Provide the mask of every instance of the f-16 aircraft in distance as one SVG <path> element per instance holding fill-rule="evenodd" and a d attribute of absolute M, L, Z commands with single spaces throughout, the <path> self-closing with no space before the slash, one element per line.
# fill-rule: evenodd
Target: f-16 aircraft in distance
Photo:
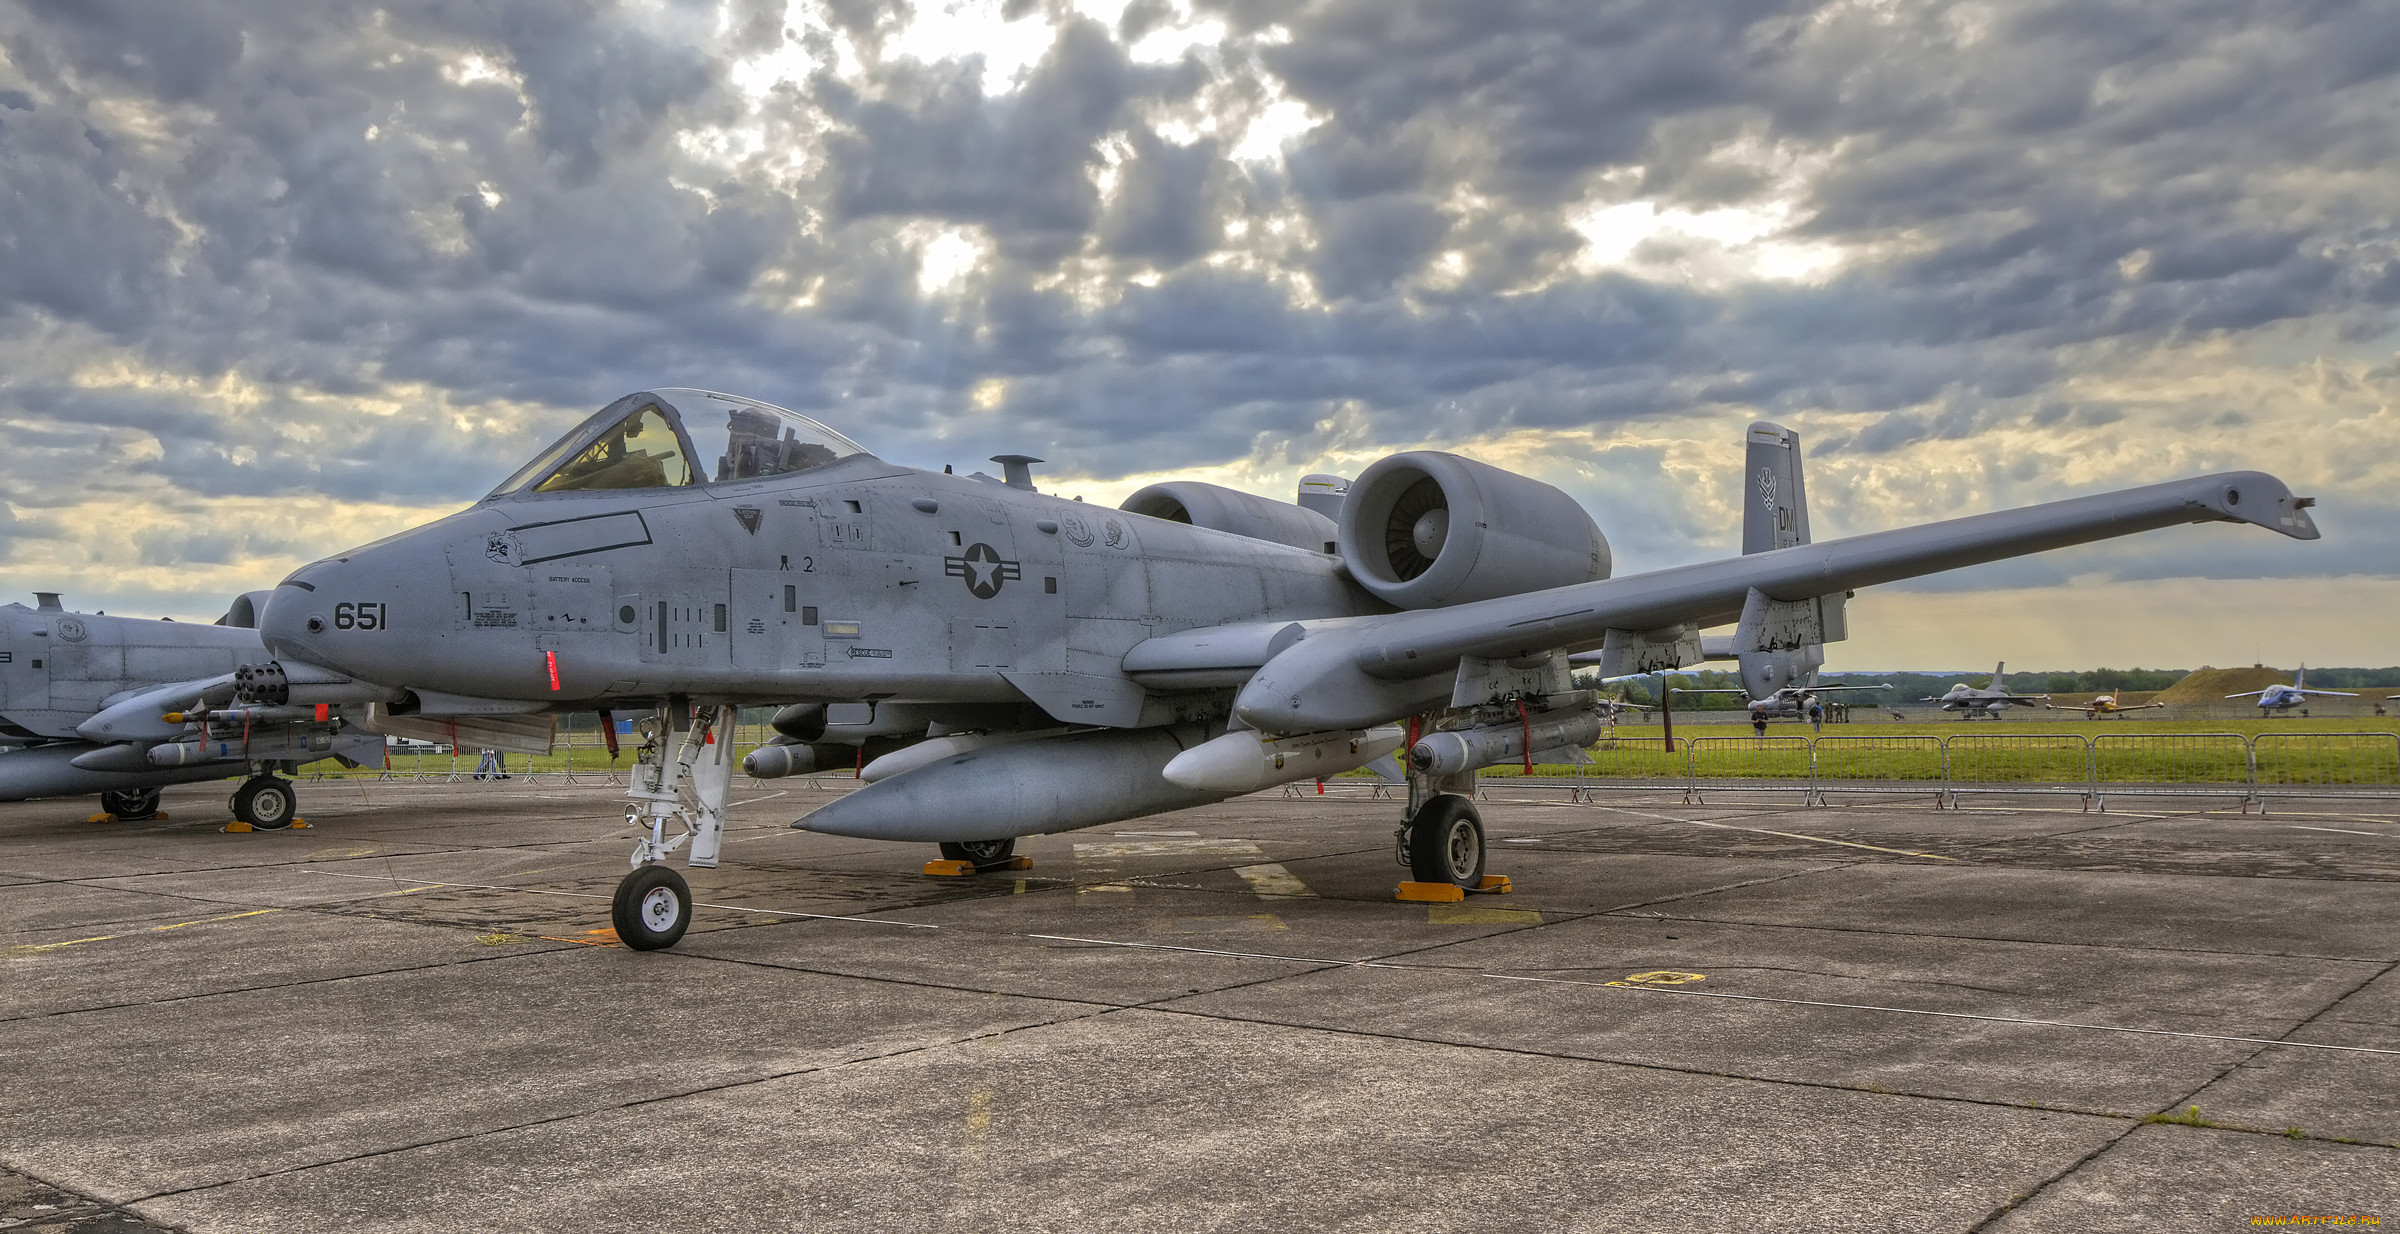
<path fill-rule="evenodd" d="M 239 596 L 218 624 L 205 625 L 68 612 L 56 593 L 38 593 L 34 610 L 16 603 L 0 606 L 0 746 L 18 747 L 0 755 L 0 800 L 11 801 L 99 793 L 104 816 L 129 821 L 156 818 L 162 786 L 248 774 L 230 803 L 237 818 L 257 828 L 288 827 L 296 816 L 292 786 L 276 775 L 331 756 L 355 762 L 382 758 L 383 737 L 360 732 L 329 706 L 233 707 L 236 668 L 265 654 L 253 622 L 266 591 Z"/>
<path fill-rule="evenodd" d="M 1759 421 L 1748 426 L 1743 478 L 1743 554 L 1749 555 L 1793 548 L 1811 543 L 1798 433 L 1774 424 Z M 1820 695 L 1837 692 L 1885 690 L 1889 685 L 1818 684 L 1817 677 L 1824 660 L 1822 641 L 1772 649 L 1740 649 L 1732 637 L 1704 636 L 1704 658 L 1737 660 L 1741 688 L 1670 688 L 1676 694 L 1740 694 L 1753 717 L 1804 718 Z M 1825 632 L 1827 641 L 1846 638 L 1845 595 L 1821 598 L 1828 621 L 1836 627 Z"/>
<path fill-rule="evenodd" d="M 2262 472 L 2223 473 L 1611 579 L 1608 543 L 1582 507 L 1554 486 L 1450 453 L 1409 450 L 1369 465 L 1343 493 L 1338 516 L 1197 482 L 1161 482 L 1106 510 L 1035 491 L 1028 457 L 1001 456 L 1005 480 L 895 466 L 807 416 L 722 392 L 659 388 L 611 402 L 463 512 L 298 569 L 278 588 L 262 629 L 274 658 L 243 676 L 242 698 L 276 704 L 305 684 L 425 717 L 655 707 L 665 741 L 629 787 L 628 818 L 640 835 L 612 911 L 621 939 L 639 949 L 670 946 L 689 924 L 693 897 L 666 857 L 705 869 L 719 860 L 734 705 L 785 703 L 781 727 L 803 741 L 843 705 L 883 732 L 927 742 L 940 756 L 878 779 L 794 823 L 820 833 L 940 845 L 953 873 L 1007 864 L 1016 837 L 1103 825 L 1335 773 L 1404 748 L 1411 780 L 1403 847 L 1415 882 L 1446 893 L 1483 886 L 1486 845 L 1471 795 L 1477 770 L 1542 748 L 1587 745 L 1606 723 L 1591 692 L 1571 688 L 1568 654 L 1599 647 L 1607 677 L 1696 663 L 1701 626 L 1736 622 L 1738 651 L 1793 649 L 1840 634 L 1839 599 L 1857 587 L 2191 521 L 2248 522 L 2303 540 L 2319 536 L 2304 499 Z M 753 774 L 806 761 L 799 746 L 781 746 Z"/>
<path fill-rule="evenodd" d="M 1963 719 L 1987 718 L 1997 719 L 2006 708 L 2013 706 L 2033 707 L 2046 701 L 2050 695 L 2020 695 L 2009 692 L 2004 685 L 2005 662 L 1999 662 L 1988 685 L 1979 689 L 1963 682 L 1956 684 L 1940 696 L 1929 696 L 1918 701 L 1937 703 L 1942 711 L 1964 711 Z"/>
<path fill-rule="evenodd" d="M 2044 703 L 2046 709 L 2059 710 L 2082 711 L 2087 719 L 2096 719 L 2104 715 L 2121 714 L 2148 709 L 2165 708 L 2167 704 L 2160 702 L 2131 705 L 2120 703 L 2114 694 L 2100 694 L 2081 706 Z"/>
<path fill-rule="evenodd" d="M 2311 696 L 2358 697 L 2352 692 L 2307 689 L 2305 685 L 2305 664 L 2299 667 L 2292 685 L 2270 685 L 2262 690 L 2226 695 L 2228 699 L 2256 696 L 2263 717 L 2304 706 Z"/>

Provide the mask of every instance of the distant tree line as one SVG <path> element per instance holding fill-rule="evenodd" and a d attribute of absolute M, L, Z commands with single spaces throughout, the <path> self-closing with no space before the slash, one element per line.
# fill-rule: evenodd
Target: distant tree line
<path fill-rule="evenodd" d="M 2004 686 L 2014 693 L 2060 695 L 2162 691 L 2192 672 L 2188 669 L 2135 669 L 2100 668 L 2082 671 L 2035 671 L 2006 673 Z M 1980 688 L 1990 680 L 1988 670 L 1951 673 L 1830 673 L 1821 675 L 1822 684 L 1891 683 L 1891 690 L 1847 695 L 1851 701 L 1867 705 L 1905 705 L 1942 694 L 1961 681 Z M 2400 668 L 2309 668 L 2308 683 L 2314 687 L 2333 689 L 2400 688 Z M 1577 685 L 1622 695 L 1630 702 L 1656 704 L 1658 677 L 1635 678 L 1603 687 L 1589 671 L 1576 673 Z M 1736 671 L 1707 669 L 1674 673 L 1668 684 L 1685 690 L 1741 687 Z M 1740 709 L 1745 703 L 1739 694 L 1676 694 L 1672 704 L 1679 710 Z"/>

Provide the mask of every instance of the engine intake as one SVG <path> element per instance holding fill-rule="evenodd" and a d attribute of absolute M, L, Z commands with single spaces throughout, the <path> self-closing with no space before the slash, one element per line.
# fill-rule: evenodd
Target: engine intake
<path fill-rule="evenodd" d="M 1329 551 L 1336 538 L 1336 523 L 1317 511 L 1224 487 L 1193 481 L 1173 481 L 1150 485 L 1129 496 L 1119 507 L 1129 512 L 1319 552 Z"/>
<path fill-rule="evenodd" d="M 1609 545 L 1586 511 L 1569 495 L 1549 484 L 1452 454 L 1412 450 L 1375 462 L 1353 483 L 1339 525 L 1339 550 L 1354 579 L 1385 601 L 1409 609 L 1434 608 L 1608 578 L 1611 566 Z"/>

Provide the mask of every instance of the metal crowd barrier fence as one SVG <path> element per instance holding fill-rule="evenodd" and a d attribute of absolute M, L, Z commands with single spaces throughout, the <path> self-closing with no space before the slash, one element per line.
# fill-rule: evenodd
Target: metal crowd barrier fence
<path fill-rule="evenodd" d="M 501 772 L 484 772 L 483 752 L 471 746 L 457 749 L 445 744 L 412 743 L 404 746 L 386 745 L 381 766 L 368 763 L 350 769 L 329 758 L 304 766 L 297 778 L 307 781 L 400 780 L 449 783 L 484 779 L 499 774 L 525 784 L 624 785 L 641 742 L 638 736 L 620 735 L 618 755 L 612 758 L 599 731 L 560 731 L 549 755 L 497 754 L 495 761 Z M 773 732 L 762 724 L 739 724 L 733 730 L 736 759 L 768 741 Z"/>
<path fill-rule="evenodd" d="M 2264 812 L 2271 798 L 2400 799 L 2400 734 L 2371 732 L 2340 734 L 2269 733 L 2253 738 L 2234 733 L 1897 736 L 1679 737 L 1670 749 L 1661 738 L 1612 739 L 1593 748 L 1591 764 L 1486 769 L 1484 784 L 1565 787 L 1573 800 L 1596 800 L 1602 792 L 1628 790 L 1681 791 L 1687 803 L 1704 802 L 1708 792 L 1798 792 L 1808 805 L 1826 804 L 1830 794 L 1934 795 L 1937 805 L 1955 806 L 1967 794 L 2039 794 L 2076 796 L 2086 809 L 2106 810 L 2108 796 L 2233 797 Z"/>

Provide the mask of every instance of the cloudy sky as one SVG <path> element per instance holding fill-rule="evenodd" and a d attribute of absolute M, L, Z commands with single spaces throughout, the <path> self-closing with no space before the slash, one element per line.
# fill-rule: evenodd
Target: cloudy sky
<path fill-rule="evenodd" d="M 298 564 L 459 508 L 600 403 L 646 385 L 727 388 L 818 415 L 893 461 L 966 470 L 998 451 L 1042 455 L 1044 486 L 1109 502 L 1168 473 L 1289 497 L 1297 476 L 1429 445 L 1541 475 L 1587 503 L 1629 572 L 1732 552 L 1741 426 L 1767 416 L 1803 432 L 1819 538 L 2228 468 L 2261 467 L 2318 496 L 2326 541 L 2304 546 L 2246 528 L 2192 527 L 1862 594 L 1836 667 L 2400 662 L 2400 9 L 2386 2 L 2165 0 L 2140 5 L 1423 0 L 932 0 L 883 6 L 867 0 L 0 0 L 0 591 L 64 590 L 75 607 L 204 618 Z"/>

